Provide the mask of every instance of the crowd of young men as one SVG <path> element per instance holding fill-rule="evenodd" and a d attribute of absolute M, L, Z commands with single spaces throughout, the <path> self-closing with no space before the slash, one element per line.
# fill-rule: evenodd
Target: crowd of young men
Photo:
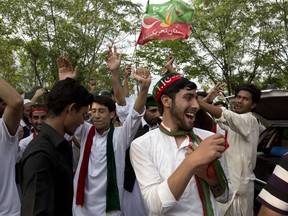
<path fill-rule="evenodd" d="M 115 101 L 111 97 L 94 95 L 77 82 L 77 71 L 65 57 L 59 57 L 57 61 L 59 80 L 50 91 L 45 104 L 30 103 L 27 119 L 30 127 L 30 135 L 19 142 L 18 134 L 20 121 L 23 116 L 24 102 L 20 95 L 4 80 L 0 77 L 0 102 L 6 104 L 6 108 L 2 111 L 0 121 L 0 176 L 0 215 L 8 216 L 27 215 L 73 215 L 77 216 L 104 215 L 124 215 L 128 216 L 143 215 L 208 215 L 253 215 L 253 170 L 255 166 L 257 142 L 259 134 L 257 120 L 251 113 L 259 101 L 261 93 L 255 85 L 240 86 L 235 93 L 234 111 L 212 105 L 206 102 L 212 102 L 224 86 L 218 83 L 204 99 L 198 100 L 196 84 L 176 73 L 172 66 L 174 58 L 168 60 L 164 75 L 154 87 L 153 95 L 148 95 L 151 78 L 150 72 L 145 68 L 137 68 L 132 75 L 139 84 L 139 93 L 133 105 L 129 104 L 120 82 L 119 72 L 121 58 L 116 49 L 109 48 L 106 59 L 107 67 L 110 72 Z M 227 136 L 194 127 L 197 112 L 201 110 L 216 118 L 220 127 L 226 131 Z M 79 147 L 79 162 L 77 168 L 73 171 L 72 139 Z M 20 189 L 18 191 L 15 181 L 15 165 L 18 161 Z M 115 116 L 121 116 L 120 126 L 114 124 Z M 85 121 L 88 111 L 90 115 L 89 121 Z"/>

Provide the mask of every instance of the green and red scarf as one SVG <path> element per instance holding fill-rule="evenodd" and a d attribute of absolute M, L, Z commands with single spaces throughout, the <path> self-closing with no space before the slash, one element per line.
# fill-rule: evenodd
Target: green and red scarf
<path fill-rule="evenodd" d="M 214 216 L 214 213 L 212 204 L 210 198 L 210 187 L 208 183 L 206 181 L 195 175 L 195 179 L 200 197 L 201 199 L 204 216 Z M 229 190 L 228 185 L 228 181 L 219 160 L 217 159 L 212 162 L 212 163 L 208 165 L 206 172 L 207 177 L 210 178 L 217 178 L 218 181 L 220 186 L 224 191 Z M 161 124 L 159 128 L 161 132 L 162 132 L 170 136 L 175 136 L 186 135 L 188 136 L 190 141 L 199 145 L 202 140 L 197 136 L 194 134 L 193 130 L 191 131 L 181 131 L 171 132 L 169 131 Z M 227 193 L 227 202 L 228 200 L 228 191 Z"/>
<path fill-rule="evenodd" d="M 119 193 L 117 183 L 116 165 L 115 161 L 113 143 L 114 126 L 111 124 L 107 137 L 106 153 L 107 157 L 107 177 L 106 200 L 106 212 L 116 211 L 121 210 L 120 204 Z M 88 134 L 84 150 L 83 157 L 80 169 L 77 187 L 76 198 L 76 205 L 83 207 L 84 203 L 84 199 L 85 185 L 88 172 L 89 160 L 91 149 L 93 142 L 93 138 L 95 134 L 95 128 L 96 127 L 92 126 Z"/>

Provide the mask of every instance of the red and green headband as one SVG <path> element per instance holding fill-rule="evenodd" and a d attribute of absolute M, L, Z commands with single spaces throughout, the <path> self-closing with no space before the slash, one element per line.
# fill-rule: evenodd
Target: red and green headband
<path fill-rule="evenodd" d="M 44 104 L 33 104 L 29 106 L 29 112 L 32 113 L 36 111 L 43 111 L 48 112 L 47 106 Z"/>
<path fill-rule="evenodd" d="M 176 73 L 168 73 L 159 80 L 155 85 L 153 89 L 153 94 L 156 102 L 158 103 L 161 96 L 164 90 L 169 86 L 176 81 L 181 79 L 183 78 L 180 74 Z"/>

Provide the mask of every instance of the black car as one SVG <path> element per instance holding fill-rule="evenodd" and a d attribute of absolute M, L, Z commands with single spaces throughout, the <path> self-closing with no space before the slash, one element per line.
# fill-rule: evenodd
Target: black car
<path fill-rule="evenodd" d="M 267 181 L 271 175 L 280 158 L 284 153 L 288 152 L 288 114 L 287 110 L 288 104 L 288 90 L 282 90 L 274 89 L 272 90 L 266 90 L 262 91 L 261 99 L 254 112 L 254 114 L 267 128 L 260 134 L 259 139 L 257 151 L 257 159 L 256 166 L 254 170 L 254 173 L 256 177 L 255 184 L 255 199 L 259 193 L 265 185 Z M 255 200 L 254 207 L 257 212 L 261 205 Z"/>

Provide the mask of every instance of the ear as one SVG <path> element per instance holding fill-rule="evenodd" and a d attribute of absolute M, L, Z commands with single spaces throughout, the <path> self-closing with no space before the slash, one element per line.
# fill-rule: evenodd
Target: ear
<path fill-rule="evenodd" d="M 163 107 L 170 108 L 172 103 L 172 99 L 166 95 L 162 95 L 160 99 L 163 105 Z"/>
<path fill-rule="evenodd" d="M 251 108 L 252 111 L 257 105 L 257 103 L 252 103 Z"/>
<path fill-rule="evenodd" d="M 111 121 L 116 115 L 115 111 L 111 111 L 113 112 L 109 112 L 110 117 Z"/>
<path fill-rule="evenodd" d="M 67 106 L 67 113 L 72 113 L 73 111 L 76 112 L 76 103 L 72 103 L 68 105 Z"/>
<path fill-rule="evenodd" d="M 32 123 L 32 119 L 29 115 L 28 120 L 31 125 Z"/>

